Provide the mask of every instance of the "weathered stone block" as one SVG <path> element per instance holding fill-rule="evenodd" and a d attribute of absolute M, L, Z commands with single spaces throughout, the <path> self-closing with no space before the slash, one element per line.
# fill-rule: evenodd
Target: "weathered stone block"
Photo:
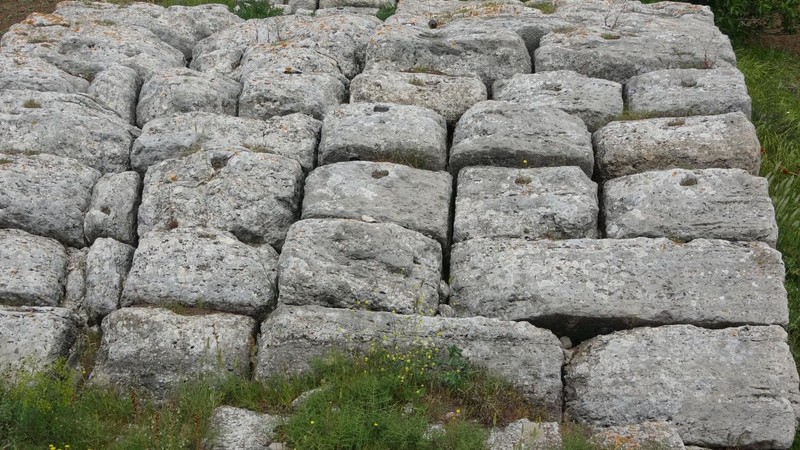
<path fill-rule="evenodd" d="M 444 170 L 447 158 L 447 130 L 444 118 L 432 110 L 415 106 L 387 104 L 356 103 L 341 106 L 326 117 L 323 123 L 319 149 L 319 165 L 338 162 L 359 160 L 392 162 L 428 170 Z"/>
<path fill-rule="evenodd" d="M 214 437 L 207 448 L 211 450 L 232 450 L 236 449 L 255 450 L 267 450 L 277 437 L 277 429 L 285 420 L 280 417 L 259 413 L 245 409 L 226 406 L 221 406 L 214 409 L 211 420 Z"/>
<path fill-rule="evenodd" d="M 137 239 L 136 230 L 136 219 L 139 202 L 139 195 L 142 183 L 138 173 L 131 171 L 121 173 L 105 175 L 98 180 L 94 187 L 89 207 L 84 220 L 84 233 L 89 243 L 93 242 L 98 238 L 111 238 L 124 243 L 133 245 Z"/>
<path fill-rule="evenodd" d="M 99 322 L 105 316 L 119 308 L 123 285 L 130 269 L 135 249 L 129 245 L 108 238 L 100 238 L 92 245 L 86 258 L 86 268 L 85 272 L 86 290 L 83 306 L 89 317 L 90 321 L 94 323 Z"/>
<path fill-rule="evenodd" d="M 511 423 L 504 428 L 493 428 L 486 442 L 487 448 L 495 450 L 545 450 L 557 448 L 562 448 L 563 443 L 560 431 L 560 426 L 558 422 L 532 422 L 527 419 L 521 419 Z"/>
<path fill-rule="evenodd" d="M 766 179 L 753 176 L 740 169 L 717 169 L 691 170 L 675 169 L 664 171 L 654 171 L 631 175 L 607 181 L 604 185 L 603 198 L 606 234 L 609 238 L 653 237 L 665 237 L 686 241 L 698 238 L 712 238 L 739 241 L 762 241 L 774 247 L 778 236 L 778 229 Z"/>
<path fill-rule="evenodd" d="M 64 294 L 64 284 L 66 276 L 67 256 L 65 248 L 53 239 L 32 235 L 20 230 L 10 229 L 0 229 L 0 304 L 15 306 L 58 306 Z"/>
<path fill-rule="evenodd" d="M 490 167 L 471 167 L 460 170 L 457 191 L 453 242 L 459 242 L 474 238 L 493 237 L 540 239 L 594 238 L 599 236 L 597 221 L 598 215 L 597 185 L 578 167 L 562 167 L 527 169 L 495 168 Z"/>
<path fill-rule="evenodd" d="M 599 426 L 619 425 L 654 420 L 666 421 L 677 427 L 684 443 L 710 447 L 771 448 L 782 449 L 790 447 L 794 437 L 797 414 L 800 409 L 800 396 L 797 371 L 786 341 L 787 333 L 779 326 L 759 327 L 745 327 L 711 330 L 682 325 L 653 328 L 643 328 L 597 337 L 578 346 L 565 371 L 566 415 L 582 422 Z"/>
<path fill-rule="evenodd" d="M 90 83 L 82 78 L 71 75 L 48 63 L 40 58 L 9 54 L 0 54 L 0 90 L 27 90 L 71 93 L 86 92 Z"/>
<path fill-rule="evenodd" d="M 239 105 L 239 116 L 265 120 L 275 116 L 280 116 L 295 113 L 302 113 L 321 120 L 346 99 L 346 87 L 337 76 L 325 73 L 302 74 L 285 75 L 259 74 L 249 76 L 243 80 L 243 87 Z"/>
<path fill-rule="evenodd" d="M 114 111 L 127 123 L 136 125 L 136 111 L 142 80 L 137 71 L 125 66 L 117 65 L 106 69 L 96 75 L 88 89 L 87 94 L 91 96 L 101 104 Z"/>
<path fill-rule="evenodd" d="M 663 450 L 684 450 L 685 448 L 678 429 L 673 425 L 667 422 L 647 422 L 637 424 L 614 426 L 595 429 L 590 442 L 603 448 L 609 447 L 619 450 L 637 450 L 644 448 L 656 447 Z"/>
<path fill-rule="evenodd" d="M 62 308 L 38 307 L 33 308 L 23 307 L 18 308 L 8 307 L 0 307 L 0 369 L 5 380 L 15 380 L 20 372 L 45 370 L 60 358 L 68 356 L 78 336 L 80 319 L 68 309 Z"/>
<path fill-rule="evenodd" d="M 318 305 L 342 308 L 362 308 L 381 311 L 395 311 L 401 314 L 419 314 L 432 315 L 436 313 L 439 301 L 438 289 L 442 271 L 442 251 L 439 243 L 421 234 L 390 223 L 371 223 L 342 219 L 308 219 L 296 223 L 290 229 L 279 259 L 279 303 L 294 305 Z"/>

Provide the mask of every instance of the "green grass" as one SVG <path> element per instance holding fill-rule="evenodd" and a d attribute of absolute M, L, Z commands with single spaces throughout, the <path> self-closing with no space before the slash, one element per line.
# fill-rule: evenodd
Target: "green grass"
<path fill-rule="evenodd" d="M 739 69 L 744 73 L 749 93 L 753 101 L 753 120 L 763 149 L 761 174 L 769 179 L 770 194 L 776 209 L 776 216 L 779 228 L 778 250 L 782 252 L 786 268 L 786 286 L 789 296 L 790 323 L 789 328 L 789 343 L 796 362 L 800 362 L 800 58 L 784 51 L 768 49 L 753 43 L 737 44 L 736 51 Z M 793 449 L 800 449 L 800 434 L 798 432 Z"/>
<path fill-rule="evenodd" d="M 230 11 L 245 19 L 253 19 L 264 18 L 283 15 L 283 10 L 279 8 L 273 7 L 269 0 L 230 0 L 150 0 L 150 3 L 154 3 L 165 7 L 178 5 L 183 6 L 195 6 L 209 4 L 222 4 L 227 6 Z"/>

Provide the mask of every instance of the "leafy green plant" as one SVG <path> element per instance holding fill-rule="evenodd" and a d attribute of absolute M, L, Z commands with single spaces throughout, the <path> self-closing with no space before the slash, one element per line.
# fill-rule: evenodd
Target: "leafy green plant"
<path fill-rule="evenodd" d="M 227 6 L 230 11 L 245 19 L 253 19 L 264 18 L 283 15 L 283 10 L 273 6 L 269 0 L 156 0 L 154 2 L 163 6 L 173 6 L 177 5 L 184 6 L 195 6 L 207 4 L 222 4 Z"/>
<path fill-rule="evenodd" d="M 382 21 L 384 21 L 396 13 L 397 5 L 388 3 L 381 6 L 377 12 L 376 17 Z"/>
<path fill-rule="evenodd" d="M 544 14 L 552 14 L 556 12 L 557 8 L 556 4 L 552 2 L 538 2 L 530 1 L 523 4 L 527 7 L 537 9 Z"/>

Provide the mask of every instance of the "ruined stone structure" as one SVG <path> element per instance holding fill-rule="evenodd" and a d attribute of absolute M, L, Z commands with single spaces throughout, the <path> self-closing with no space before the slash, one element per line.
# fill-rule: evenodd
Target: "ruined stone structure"
<path fill-rule="evenodd" d="M 640 4 L 636 1 L 558 0 L 553 14 L 517 0 L 403 0 L 385 24 L 373 15 L 383 0 L 288 0 L 285 16 L 245 22 L 219 5 L 165 8 L 146 4 L 124 6 L 78 1 L 61 2 L 55 14 L 33 14 L 0 40 L 0 368 L 5 375 L 76 355 L 86 329 L 100 327 L 103 339 L 92 377 L 93 383 L 144 388 L 161 395 L 185 377 L 224 372 L 262 378 L 278 372 L 304 370 L 310 359 L 343 344 L 363 348 L 381 338 L 409 345 L 422 336 L 459 346 L 470 360 L 502 374 L 550 412 L 612 433 L 655 432 L 669 448 L 700 447 L 789 448 L 800 413 L 799 379 L 787 343 L 788 310 L 781 256 L 774 248 L 778 233 L 765 179 L 759 177 L 760 146 L 750 119 L 750 100 L 728 39 L 716 29 L 710 9 L 681 3 Z M 557 424 L 518 423 L 491 436 L 491 448 L 510 448 L 534 427 L 557 435 Z M 263 419 L 227 408 L 217 413 L 243 426 L 257 426 Z M 180 315 L 174 307 L 202 309 L 206 314 Z"/>

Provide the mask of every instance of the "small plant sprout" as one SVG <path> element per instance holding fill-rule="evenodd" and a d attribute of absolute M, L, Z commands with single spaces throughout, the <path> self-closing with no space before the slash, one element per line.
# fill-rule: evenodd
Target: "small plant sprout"
<path fill-rule="evenodd" d="M 381 6 L 376 13 L 376 17 L 382 21 L 384 21 L 396 13 L 397 5 L 395 4 L 388 3 Z"/>
<path fill-rule="evenodd" d="M 42 106 L 39 102 L 34 99 L 28 99 L 23 103 L 23 107 L 26 108 L 41 108 Z"/>
<path fill-rule="evenodd" d="M 519 185 L 527 185 L 532 182 L 532 178 L 529 176 L 523 174 L 523 169 L 528 169 L 528 163 L 527 159 L 523 159 L 522 166 L 519 170 L 516 178 L 515 183 Z"/>

